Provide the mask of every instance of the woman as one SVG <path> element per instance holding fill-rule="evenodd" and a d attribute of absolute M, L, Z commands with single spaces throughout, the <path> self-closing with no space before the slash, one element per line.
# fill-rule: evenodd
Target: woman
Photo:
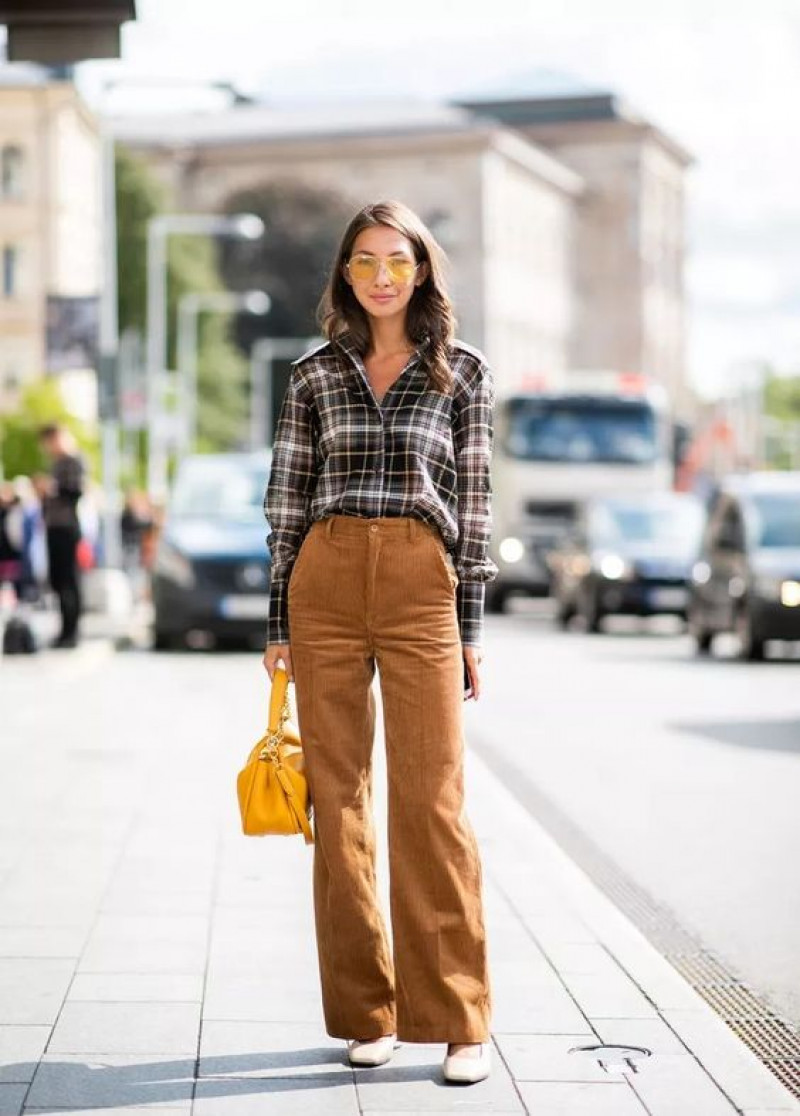
<path fill-rule="evenodd" d="M 281 660 L 293 681 L 315 820 L 314 904 L 324 1014 L 328 1033 L 347 1040 L 351 1064 L 375 1066 L 390 1060 L 397 1041 L 449 1044 L 443 1067 L 447 1081 L 475 1082 L 489 1075 L 490 994 L 479 853 L 463 804 L 463 697 L 479 698 L 484 586 L 498 571 L 489 557 L 493 379 L 482 353 L 454 339 L 454 317 L 443 279 L 443 253 L 419 217 L 399 202 L 383 202 L 362 208 L 345 231 L 319 311 L 326 343 L 295 362 L 276 431 L 271 474 L 265 500 L 272 560 L 270 614 L 264 664 L 270 677 Z M 378 665 L 387 749 L 392 954 L 376 900 L 374 824 L 370 807 L 375 704 L 371 683 Z"/>

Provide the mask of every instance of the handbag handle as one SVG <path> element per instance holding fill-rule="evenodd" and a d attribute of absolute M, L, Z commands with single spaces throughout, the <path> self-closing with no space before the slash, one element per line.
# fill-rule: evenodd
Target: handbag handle
<path fill-rule="evenodd" d="M 268 731 L 273 732 L 278 730 L 291 714 L 288 689 L 289 683 L 288 674 L 284 667 L 276 667 L 273 673 L 268 720 Z"/>

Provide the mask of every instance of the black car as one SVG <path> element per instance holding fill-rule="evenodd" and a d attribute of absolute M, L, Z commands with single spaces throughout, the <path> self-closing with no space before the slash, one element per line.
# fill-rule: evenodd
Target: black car
<path fill-rule="evenodd" d="M 690 494 L 664 493 L 596 498 L 588 502 L 580 512 L 574 529 L 550 558 L 558 622 L 565 628 L 575 614 L 582 616 L 587 631 L 599 632 L 604 617 L 617 613 L 644 617 L 666 613 L 686 618 L 691 574 L 698 552 L 705 518 L 703 504 Z"/>
<path fill-rule="evenodd" d="M 741 657 L 748 660 L 762 660 L 767 640 L 800 640 L 800 473 L 757 473 L 732 477 L 723 482 L 712 505 L 700 555 L 691 580 L 690 628 L 700 653 L 707 653 L 717 632 L 735 632 L 739 635 Z"/>
<path fill-rule="evenodd" d="M 270 455 L 264 453 L 195 456 L 187 459 L 179 470 L 156 553 L 152 578 L 154 613 L 153 647 L 163 650 L 183 642 L 190 631 L 209 633 L 219 642 L 230 640 L 254 643 L 265 638 L 268 611 L 270 562 L 266 541 L 268 526 L 264 517 L 263 502 L 270 469 Z"/>

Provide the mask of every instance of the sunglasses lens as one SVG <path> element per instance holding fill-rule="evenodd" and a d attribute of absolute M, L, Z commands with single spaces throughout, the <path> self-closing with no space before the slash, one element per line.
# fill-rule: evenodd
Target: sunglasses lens
<path fill-rule="evenodd" d="M 415 265 L 409 261 L 405 260 L 396 259 L 388 261 L 387 266 L 390 276 L 395 282 L 402 283 L 407 283 L 412 279 L 415 271 Z"/>
<path fill-rule="evenodd" d="M 357 281 L 365 281 L 373 279 L 377 273 L 378 269 L 378 260 L 370 256 L 355 256 L 350 259 L 348 267 L 351 278 Z"/>

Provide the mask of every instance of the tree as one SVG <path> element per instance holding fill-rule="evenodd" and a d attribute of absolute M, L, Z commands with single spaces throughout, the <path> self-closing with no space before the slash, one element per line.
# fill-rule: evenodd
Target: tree
<path fill-rule="evenodd" d="M 351 203 L 334 191 L 312 187 L 298 180 L 279 179 L 255 188 L 238 192 L 225 200 L 226 212 L 252 212 L 261 217 L 266 227 L 265 237 L 253 242 L 227 240 L 220 243 L 220 268 L 227 285 L 234 289 L 265 289 L 272 301 L 270 312 L 262 319 L 243 313 L 236 318 L 235 337 L 246 352 L 258 337 L 311 336 L 317 332 L 316 310 L 342 233 L 354 211 Z"/>
<path fill-rule="evenodd" d="M 45 378 L 29 384 L 23 391 L 19 408 L 0 417 L 0 453 L 2 457 L 2 475 L 8 478 L 49 471 L 49 465 L 42 453 L 38 438 L 39 427 L 49 423 L 59 423 L 71 431 L 91 463 L 92 471 L 96 473 L 98 452 L 97 440 L 89 432 L 86 426 L 67 409 L 57 379 Z"/>
<path fill-rule="evenodd" d="M 800 461 L 800 376 L 781 376 L 772 372 L 767 375 L 764 387 L 764 412 L 768 420 L 767 455 L 769 463 L 774 467 L 782 469 L 797 468 Z"/>
<path fill-rule="evenodd" d="M 143 162 L 122 146 L 117 147 L 116 161 L 119 298 L 119 324 L 121 332 L 130 326 L 143 333 L 146 327 L 147 221 L 168 208 L 167 192 L 153 177 Z M 204 315 L 199 324 L 198 401 L 199 448 L 208 451 L 235 448 L 242 439 L 246 409 L 246 363 L 229 338 L 230 321 L 222 316 Z M 215 247 L 211 240 L 195 236 L 169 236 L 168 243 L 167 316 L 168 324 L 168 366 L 175 369 L 176 326 L 178 301 L 185 293 L 219 291 L 221 286 L 215 263 Z"/>

